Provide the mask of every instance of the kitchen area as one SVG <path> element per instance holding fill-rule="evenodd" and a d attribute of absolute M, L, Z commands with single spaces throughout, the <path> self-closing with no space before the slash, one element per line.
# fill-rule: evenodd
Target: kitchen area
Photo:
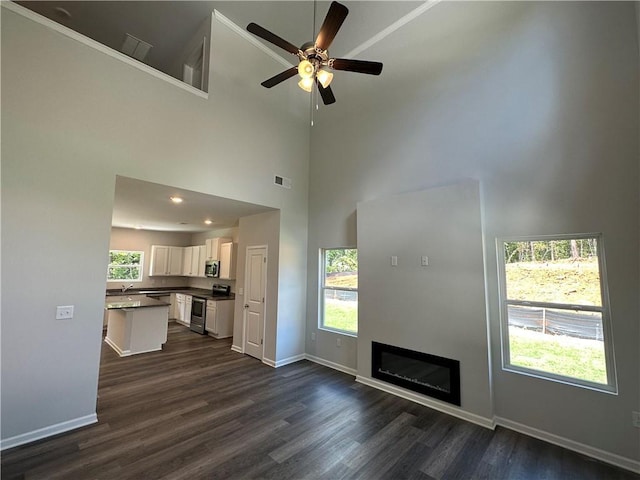
<path fill-rule="evenodd" d="M 189 334 L 209 337 L 212 341 L 234 337 L 234 323 L 242 321 L 242 303 L 244 280 L 239 280 L 236 288 L 236 277 L 243 278 L 243 272 L 237 272 L 237 265 L 243 265 L 243 257 L 239 262 L 240 244 L 246 249 L 246 238 L 260 245 L 270 243 L 263 235 L 277 231 L 278 216 L 272 208 L 121 176 L 116 176 L 108 256 L 106 264 L 106 284 L 103 326 L 105 344 L 122 357 L 160 350 L 167 341 L 168 323 L 185 327 Z M 239 352 L 242 343 L 241 337 L 233 346 Z M 244 240 L 240 239 L 241 223 L 244 227 Z"/>
<path fill-rule="evenodd" d="M 232 236 L 206 238 L 203 245 L 160 245 L 148 243 L 159 237 L 173 236 L 174 243 L 185 243 L 185 235 L 113 228 L 111 252 L 128 253 L 128 261 L 135 261 L 136 267 L 112 263 L 117 256 L 112 254 L 110 262 L 110 277 L 121 275 L 128 270 L 139 276 L 138 282 L 123 283 L 115 289 L 110 281 L 106 290 L 103 326 L 106 330 L 105 343 L 121 356 L 126 356 L 160 350 L 167 339 L 167 323 L 172 321 L 185 326 L 194 334 L 205 335 L 218 339 L 231 337 L 233 333 L 235 294 L 231 289 L 235 284 L 235 269 L 237 257 L 237 245 Z M 141 250 L 124 250 L 113 248 L 114 245 L 132 247 Z M 224 232 L 233 235 L 233 228 Z"/>

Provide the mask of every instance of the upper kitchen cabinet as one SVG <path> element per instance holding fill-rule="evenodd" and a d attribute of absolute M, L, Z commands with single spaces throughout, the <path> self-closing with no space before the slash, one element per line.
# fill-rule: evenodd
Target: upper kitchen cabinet
<path fill-rule="evenodd" d="M 206 253 L 206 246 L 202 245 L 203 246 L 196 246 L 184 247 L 182 275 L 184 276 L 201 277 L 205 277 L 205 266 L 206 260 L 204 256 Z"/>
<path fill-rule="evenodd" d="M 220 245 L 220 279 L 224 279 L 231 280 L 235 279 L 237 254 L 237 245 L 232 242 L 226 242 Z"/>
<path fill-rule="evenodd" d="M 232 242 L 232 238 L 219 237 L 214 238 L 206 239 L 206 260 L 221 260 L 220 253 L 221 255 L 221 245 L 225 243 Z"/>
<path fill-rule="evenodd" d="M 149 275 L 152 276 L 171 276 L 182 275 L 183 257 L 183 247 L 169 246 L 151 245 L 151 259 Z"/>

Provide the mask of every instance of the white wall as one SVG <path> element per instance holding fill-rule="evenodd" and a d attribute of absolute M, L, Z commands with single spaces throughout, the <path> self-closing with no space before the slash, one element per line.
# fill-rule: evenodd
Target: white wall
<path fill-rule="evenodd" d="M 265 305 L 264 354 L 262 358 L 272 363 L 276 362 L 276 342 L 279 319 L 279 302 L 280 294 L 279 283 L 280 273 L 277 267 L 280 262 L 280 230 L 281 215 L 279 211 L 275 211 L 240 218 L 236 285 L 241 288 L 245 289 L 246 265 L 246 251 L 248 246 L 265 246 L 267 250 L 266 294 Z M 236 289 L 233 344 L 236 351 L 243 351 L 244 302 L 244 295 L 239 295 Z"/>
<path fill-rule="evenodd" d="M 633 2 L 443 2 L 359 56 L 385 63 L 381 77 L 347 74 L 336 75 L 332 87 L 338 103 L 319 110 L 312 132 L 312 150 L 309 223 L 308 333 L 317 329 L 318 248 L 356 244 L 356 204 L 471 177 L 480 181 L 482 188 L 485 275 L 489 311 L 495 415 L 512 426 L 630 460 L 640 461 L 640 438 L 631 424 L 631 412 L 640 406 L 639 307 L 638 245 L 639 241 L 638 53 L 636 18 Z M 606 249 L 619 393 L 612 395 L 506 372 L 501 369 L 495 240 L 498 236 L 602 231 Z M 356 345 L 345 341 L 341 351 L 335 347 L 335 335 L 317 331 L 316 343 L 306 338 L 307 352 L 355 369 Z M 393 220 L 382 215 L 378 222 L 383 240 Z M 477 344 L 487 340 L 476 335 L 465 340 Z M 327 152 L 322 147 L 326 144 L 340 146 Z M 396 288 L 412 288 L 402 282 Z"/>
<path fill-rule="evenodd" d="M 186 286 L 189 283 L 186 277 L 149 277 L 151 258 L 151 245 L 187 246 L 191 245 L 191 233 L 183 232 L 163 232 L 131 229 L 112 227 L 111 232 L 109 250 L 126 250 L 143 251 L 143 277 L 141 282 L 133 282 L 134 288 Z M 106 289 L 112 289 L 121 288 L 122 284 L 127 282 L 118 281 L 120 282 L 106 282 Z M 108 251 L 106 261 L 108 265 Z"/>
<path fill-rule="evenodd" d="M 259 82 L 280 65 L 224 25 L 214 21 L 209 99 L 203 98 L 14 13 L 2 3 L 2 258 L 2 445 L 28 437 L 44 427 L 49 433 L 95 413 L 105 282 L 104 276 L 109 240 L 116 174 L 275 208 L 281 217 L 279 234 L 290 242 L 295 254 L 283 256 L 279 269 L 280 281 L 304 284 L 306 273 L 308 147 L 310 131 L 299 115 L 308 111 L 308 98 L 292 83 L 266 95 Z M 285 323 L 298 322 L 303 327 L 306 297 L 293 289 L 279 291 L 278 302 L 287 303 Z M 75 318 L 67 321 L 55 321 L 55 305 L 75 305 Z M 288 191 L 273 185 L 274 172 L 294 179 L 294 187 Z M 291 337 L 287 337 L 283 345 L 290 349 Z"/>
<path fill-rule="evenodd" d="M 488 424 L 492 421 L 493 413 L 490 382 L 488 338 L 485 297 L 480 195 L 478 182 L 464 182 L 458 184 L 391 196 L 359 203 L 357 211 L 359 282 L 357 370 L 359 377 L 372 378 L 371 342 L 375 341 L 460 361 L 461 397 L 461 410 L 480 417 Z M 421 266 L 421 258 L 426 254 L 429 266 Z M 397 266 L 391 266 L 391 255 L 397 256 Z M 384 229 L 379 228 L 380 217 L 386 219 Z"/>

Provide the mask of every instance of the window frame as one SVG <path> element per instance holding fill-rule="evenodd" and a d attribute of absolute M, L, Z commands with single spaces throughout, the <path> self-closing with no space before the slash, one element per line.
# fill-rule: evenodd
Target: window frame
<path fill-rule="evenodd" d="M 336 333 L 357 338 L 358 334 L 357 329 L 355 332 L 336 328 L 324 325 L 325 313 L 325 290 L 354 292 L 358 293 L 358 288 L 346 287 L 334 287 L 325 285 L 326 274 L 325 270 L 326 260 L 326 252 L 336 250 L 358 250 L 357 247 L 332 247 L 328 248 L 319 248 L 319 284 L 318 293 L 318 329 L 329 332 Z M 356 319 L 356 329 L 358 326 L 359 318 Z"/>
<path fill-rule="evenodd" d="M 107 266 L 107 273 L 106 271 L 107 282 L 127 282 L 138 283 L 143 281 L 144 275 L 144 251 L 137 250 L 113 249 L 109 249 L 109 262 Z M 139 279 L 109 279 L 109 272 L 112 267 L 126 267 L 131 268 L 135 267 L 139 269 Z M 128 254 L 133 253 L 140 254 L 140 261 L 139 265 L 133 264 L 116 265 L 110 262 L 112 252 L 123 252 Z"/>
<path fill-rule="evenodd" d="M 618 390 L 610 310 L 603 237 L 601 233 L 587 233 L 583 234 L 570 234 L 500 237 L 496 239 L 497 262 L 498 272 L 498 286 L 500 321 L 500 332 L 502 352 L 502 369 L 506 371 L 611 394 L 617 394 Z M 606 373 L 608 382 L 604 384 L 512 364 L 510 360 L 510 350 L 508 305 L 550 308 L 563 310 L 597 312 L 601 314 Z M 511 300 L 507 298 L 505 244 L 509 242 L 523 242 L 569 240 L 584 240 L 595 239 L 598 262 L 600 285 L 601 305 L 597 306 L 520 300 Z"/>

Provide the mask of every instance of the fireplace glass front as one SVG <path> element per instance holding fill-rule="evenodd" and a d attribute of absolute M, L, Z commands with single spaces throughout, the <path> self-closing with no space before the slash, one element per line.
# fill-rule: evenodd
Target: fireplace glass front
<path fill-rule="evenodd" d="M 459 361 L 376 342 L 372 342 L 372 377 L 460 406 L 460 374 Z"/>

